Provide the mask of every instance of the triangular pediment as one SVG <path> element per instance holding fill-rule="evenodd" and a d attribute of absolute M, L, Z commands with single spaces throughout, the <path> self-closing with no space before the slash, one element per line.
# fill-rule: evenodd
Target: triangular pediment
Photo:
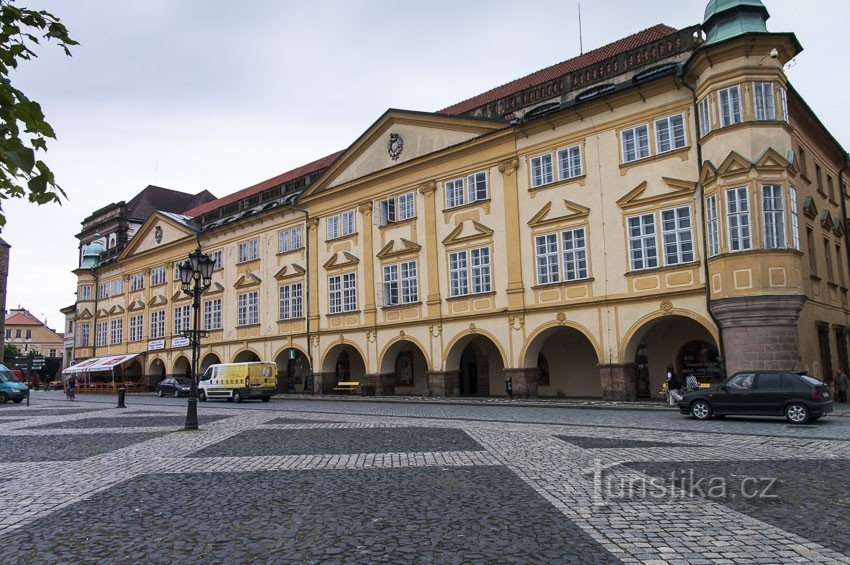
<path fill-rule="evenodd" d="M 397 240 L 390 240 L 377 254 L 378 259 L 387 259 L 401 256 L 414 254 L 418 253 L 422 246 L 405 238 L 400 238 Z"/>
<path fill-rule="evenodd" d="M 722 176 L 749 171 L 752 165 L 750 161 L 735 151 L 731 151 L 721 164 L 717 169 L 718 175 Z"/>
<path fill-rule="evenodd" d="M 685 196 L 691 196 L 695 193 L 697 184 L 696 182 L 666 177 L 661 178 L 669 190 L 663 192 L 652 194 L 647 194 L 649 185 L 646 180 L 642 182 L 622 197 L 617 200 L 617 204 L 623 209 L 629 209 L 635 207 L 654 204 L 654 203 L 667 201 Z"/>
<path fill-rule="evenodd" d="M 191 297 L 187 294 L 182 291 L 182 290 L 179 289 L 172 295 L 171 300 L 173 302 L 179 302 L 190 299 Z"/>
<path fill-rule="evenodd" d="M 259 285 L 261 282 L 261 278 L 257 274 L 252 272 L 253 273 L 243 274 L 239 275 L 235 282 L 233 286 L 236 289 L 241 289 L 253 287 Z"/>
<path fill-rule="evenodd" d="M 834 221 L 832 229 L 836 236 L 843 237 L 845 232 L 845 228 L 844 224 L 841 220 L 836 218 Z"/>
<path fill-rule="evenodd" d="M 368 128 L 326 171 L 318 182 L 309 187 L 302 195 L 302 200 L 352 181 L 470 140 L 497 129 L 506 127 L 505 121 L 390 109 Z"/>
<path fill-rule="evenodd" d="M 77 314 L 77 319 L 90 319 L 92 316 L 91 312 L 86 308 L 85 307 L 82 311 Z"/>
<path fill-rule="evenodd" d="M 532 227 L 540 227 L 557 223 L 585 218 L 589 215 L 589 208 L 580 205 L 565 199 L 565 200 L 546 203 L 532 218 L 527 224 Z"/>
<path fill-rule="evenodd" d="M 326 270 L 343 268 L 355 265 L 359 263 L 359 259 L 348 251 L 335 252 L 323 265 Z"/>
<path fill-rule="evenodd" d="M 157 294 L 152 297 L 151 298 L 148 303 L 148 306 L 158 306 L 166 304 L 167 300 L 165 296 L 161 294 Z"/>
<path fill-rule="evenodd" d="M 196 237 L 196 231 L 187 223 L 185 218 L 179 215 L 155 211 L 148 218 L 135 235 L 131 238 L 129 243 L 120 256 L 122 260 L 128 257 L 166 246 L 173 243 Z"/>
<path fill-rule="evenodd" d="M 294 263 L 284 266 L 273 276 L 277 280 L 286 280 L 296 278 L 302 278 L 306 272 L 306 269 L 299 265 Z"/>
<path fill-rule="evenodd" d="M 100 318 L 108 316 L 108 312 L 106 309 L 100 308 L 101 309 L 97 309 L 95 314 L 97 318 Z"/>
<path fill-rule="evenodd" d="M 209 288 L 204 294 L 204 296 L 214 295 L 223 292 L 225 287 L 219 282 L 213 282 Z"/>
<path fill-rule="evenodd" d="M 822 225 L 825 229 L 829 230 L 833 229 L 834 224 L 833 219 L 829 210 L 824 210 L 820 215 L 820 221 Z"/>
<path fill-rule="evenodd" d="M 109 310 L 109 314 L 111 315 L 124 313 L 124 309 L 122 306 L 118 305 L 113 305 Z"/>
<path fill-rule="evenodd" d="M 807 196 L 804 200 L 803 207 L 803 211 L 806 216 L 810 219 L 814 219 L 818 214 L 818 210 L 814 201 L 813 197 Z"/>
<path fill-rule="evenodd" d="M 141 310 L 145 308 L 145 304 L 143 300 L 135 299 L 137 300 L 132 300 L 128 306 L 128 311 L 136 311 Z"/>
<path fill-rule="evenodd" d="M 717 170 L 713 163 L 707 160 L 703 164 L 700 174 L 700 183 L 705 185 L 713 181 L 717 178 Z"/>
<path fill-rule="evenodd" d="M 755 166 L 757 170 L 777 170 L 786 169 L 790 164 L 787 159 L 771 147 L 766 147 L 756 159 L 755 162 Z"/>
<path fill-rule="evenodd" d="M 466 220 L 457 225 L 443 241 L 444 244 L 460 243 L 477 239 L 482 239 L 491 237 L 493 233 L 492 229 L 474 220 Z"/>

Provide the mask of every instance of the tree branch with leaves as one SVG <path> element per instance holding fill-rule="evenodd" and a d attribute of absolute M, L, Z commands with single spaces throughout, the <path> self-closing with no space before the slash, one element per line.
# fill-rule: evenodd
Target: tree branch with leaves
<path fill-rule="evenodd" d="M 39 155 L 47 150 L 47 139 L 56 139 L 55 131 L 46 120 L 40 105 L 13 86 L 10 75 L 21 62 L 31 60 L 37 57 L 35 50 L 42 42 L 59 44 L 67 56 L 72 56 L 69 47 L 79 44 L 69 36 L 66 28 L 57 17 L 46 11 L 29 9 L 15 5 L 14 0 L 0 0 L 0 226 L 5 225 L 6 218 L 2 208 L 3 201 L 12 198 L 25 198 L 38 205 L 54 202 L 61 203 L 66 194 L 56 182 L 54 174 Z"/>

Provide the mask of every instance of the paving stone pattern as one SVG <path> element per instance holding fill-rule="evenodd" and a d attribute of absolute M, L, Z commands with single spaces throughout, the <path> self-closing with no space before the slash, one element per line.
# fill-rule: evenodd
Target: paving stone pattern
<path fill-rule="evenodd" d="M 195 453 L 195 457 L 228 456 L 278 455 L 420 452 L 482 450 L 481 446 L 469 437 L 463 430 L 417 427 L 403 428 L 375 428 L 354 430 L 348 429 L 316 429 L 268 430 L 263 433 L 247 432 L 239 435 Z"/>
<path fill-rule="evenodd" d="M 690 564 L 713 563 L 850 563 L 846 510 L 850 505 L 850 418 L 828 419 L 809 430 L 751 421 L 694 423 L 671 413 L 465 407 L 461 406 L 337 403 L 338 410 L 316 410 L 322 403 L 295 402 L 204 407 L 200 431 L 180 432 L 186 403 L 154 398 L 126 409 L 105 408 L 97 415 L 61 411 L 62 402 L 39 401 L 38 409 L 53 411 L 30 417 L 25 426 L 0 423 L 5 441 L 15 446 L 13 458 L 0 459 L 0 524 L 0 563 L 137 562 L 141 563 L 240 562 L 352 563 L 607 563 Z M 747 476 L 778 476 L 780 503 L 754 504 L 745 498 L 692 496 L 664 475 L 683 467 L 696 469 L 695 479 L 723 477 L 736 490 Z M 602 487 L 601 475 L 616 483 L 655 485 L 664 496 L 616 497 Z M 28 535 L 46 523 L 76 525 L 74 539 Z M 31 476 L 39 476 L 39 489 L 32 488 Z M 58 461 L 44 459 L 51 450 Z"/>

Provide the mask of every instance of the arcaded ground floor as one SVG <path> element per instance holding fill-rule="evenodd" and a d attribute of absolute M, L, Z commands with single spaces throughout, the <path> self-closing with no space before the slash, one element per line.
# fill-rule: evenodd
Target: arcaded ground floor
<path fill-rule="evenodd" d="M 831 416 L 811 426 L 790 427 L 782 420 L 743 418 L 697 422 L 671 411 L 560 409 L 505 406 L 285 400 L 237 405 L 207 402 L 200 407 L 200 432 L 181 432 L 186 400 L 129 395 L 126 409 L 115 409 L 115 397 L 80 396 L 76 402 L 61 401 L 61 393 L 34 393 L 32 405 L 0 405 L 0 424 L 5 444 L 0 463 L 6 479 L 0 486 L 0 563 L 132 562 L 147 563 L 219 562 L 376 563 L 787 563 L 804 562 L 843 563 L 850 561 L 850 526 L 843 501 L 850 486 L 850 417 Z"/>

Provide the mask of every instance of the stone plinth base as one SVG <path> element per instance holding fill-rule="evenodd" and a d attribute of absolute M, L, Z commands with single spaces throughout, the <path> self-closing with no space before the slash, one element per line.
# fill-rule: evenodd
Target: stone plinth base
<path fill-rule="evenodd" d="M 326 373 L 313 373 L 313 394 L 331 394 L 333 389 L 336 385 L 336 374 L 331 372 Z"/>
<path fill-rule="evenodd" d="M 636 372 L 634 363 L 626 364 L 613 364 L 599 365 L 602 394 L 603 399 L 608 400 L 627 401 L 636 400 Z"/>
<path fill-rule="evenodd" d="M 538 382 L 539 368 L 534 368 L 508 368 L 504 369 L 506 380 L 509 376 L 512 380 L 513 390 L 513 396 L 516 398 L 538 398 Z"/>
<path fill-rule="evenodd" d="M 441 372 L 435 371 L 433 372 L 427 372 L 427 392 L 429 396 L 436 396 L 443 397 L 456 395 L 459 388 L 459 371 L 449 371 Z"/>

